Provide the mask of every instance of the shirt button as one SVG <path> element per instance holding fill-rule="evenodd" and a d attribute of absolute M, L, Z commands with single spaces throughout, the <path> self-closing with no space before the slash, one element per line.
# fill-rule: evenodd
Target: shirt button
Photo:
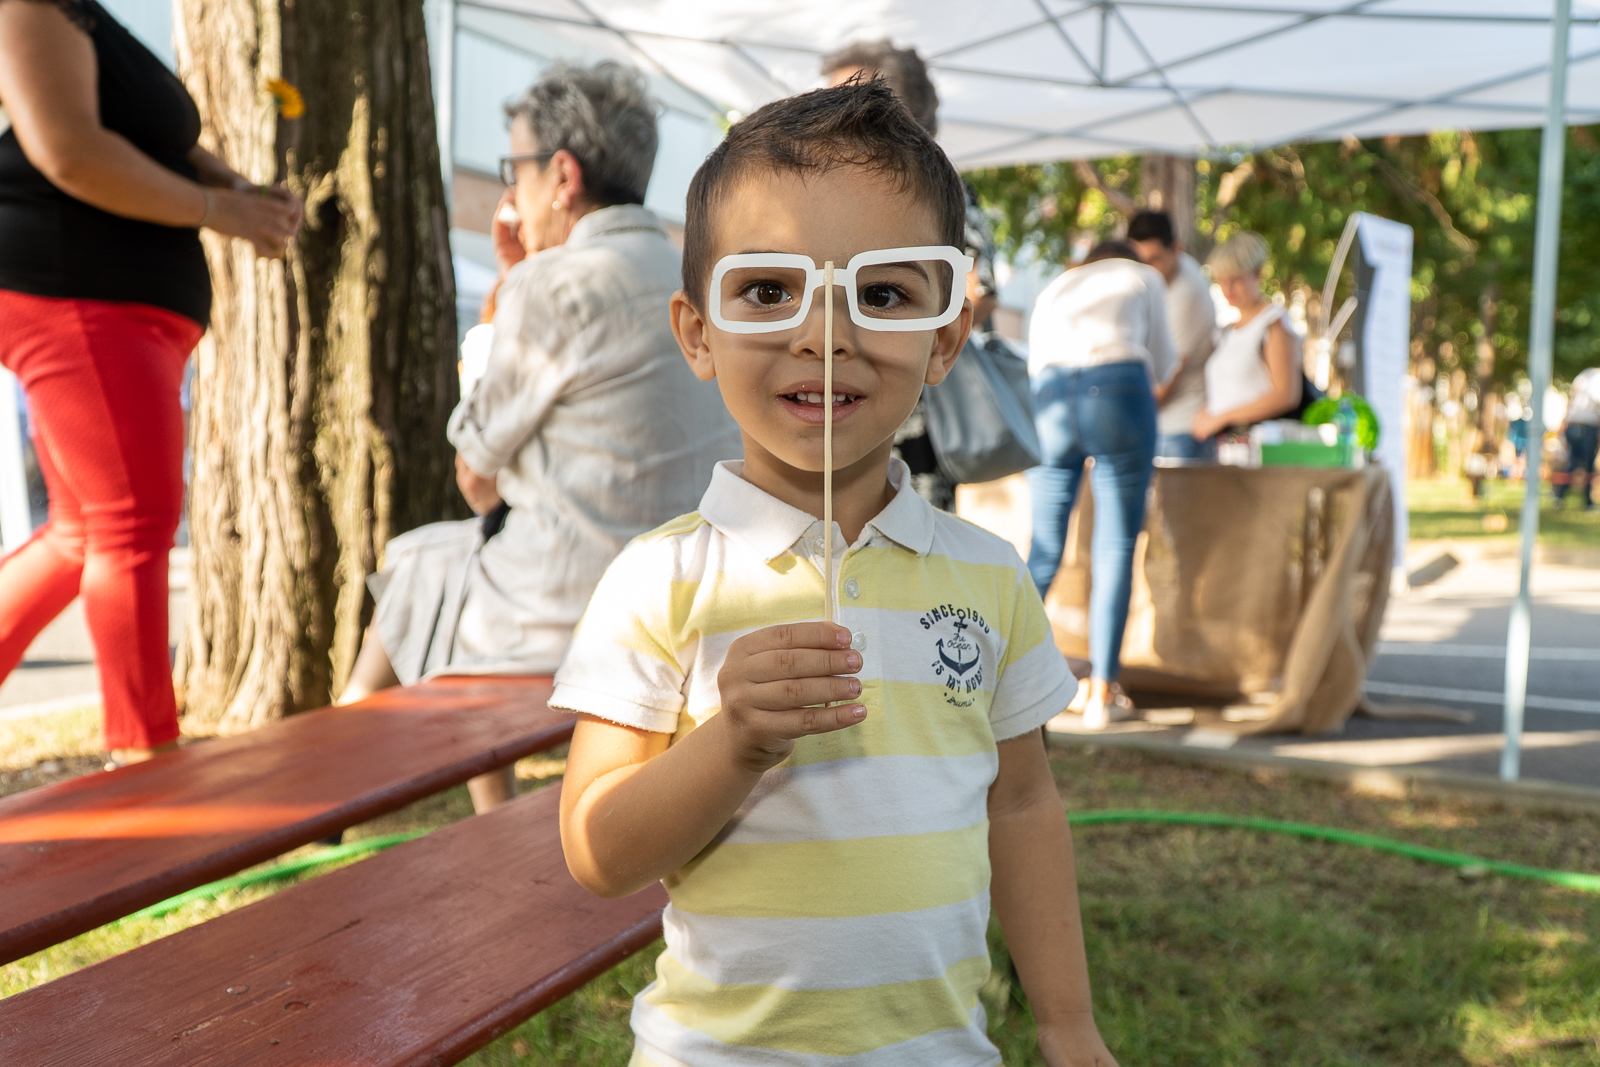
<path fill-rule="evenodd" d="M 864 632 L 857 630 L 852 630 L 851 648 L 859 652 L 864 650 L 867 642 Z"/>
<path fill-rule="evenodd" d="M 860 587 L 857 579 L 851 578 L 846 581 L 845 588 L 847 595 L 853 599 L 859 597 L 860 593 Z"/>

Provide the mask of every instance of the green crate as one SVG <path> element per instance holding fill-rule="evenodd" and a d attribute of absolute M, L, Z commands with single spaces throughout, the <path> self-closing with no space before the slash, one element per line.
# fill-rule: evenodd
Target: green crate
<path fill-rule="evenodd" d="M 1261 449 L 1261 466 L 1289 466 L 1319 468 L 1339 468 L 1349 466 L 1347 449 L 1339 445 L 1328 445 L 1320 443 L 1286 442 L 1278 444 L 1262 444 Z"/>

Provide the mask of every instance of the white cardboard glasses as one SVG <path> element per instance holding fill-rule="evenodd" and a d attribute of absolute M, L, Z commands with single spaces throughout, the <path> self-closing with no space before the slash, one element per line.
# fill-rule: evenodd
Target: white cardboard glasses
<path fill-rule="evenodd" d="M 708 304 L 714 326 L 729 333 L 758 334 L 790 330 L 804 323 L 817 288 L 824 291 L 824 381 L 823 492 L 825 619 L 837 623 L 837 595 L 833 556 L 832 481 L 833 467 L 833 365 L 834 287 L 844 286 L 851 322 L 866 330 L 894 332 L 928 331 L 953 323 L 964 306 L 965 281 L 975 261 L 953 246 L 913 246 L 860 252 L 841 269 L 828 260 L 820 269 L 809 256 L 785 253 L 749 253 L 726 256 L 713 269 Z"/>
<path fill-rule="evenodd" d="M 833 268 L 833 284 L 843 286 L 851 322 L 861 328 L 875 331 L 904 332 L 934 330 L 957 319 L 963 304 L 966 277 L 973 267 L 973 259 L 952 246 L 914 246 L 861 251 L 842 268 Z M 825 271 L 808 256 L 786 253 L 748 253 L 725 256 L 713 269 L 708 304 L 713 324 L 724 332 L 747 334 L 775 332 L 795 328 L 807 318 L 816 290 L 824 285 Z"/>

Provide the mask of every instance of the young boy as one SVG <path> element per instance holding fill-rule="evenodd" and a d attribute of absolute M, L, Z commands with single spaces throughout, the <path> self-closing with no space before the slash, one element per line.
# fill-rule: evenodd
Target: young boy
<path fill-rule="evenodd" d="M 881 84 L 850 84 L 772 103 L 737 124 L 697 174 L 689 194 L 682 290 L 672 299 L 673 329 L 699 377 L 715 380 L 744 437 L 745 461 L 719 466 L 699 510 L 632 542 L 602 579 L 558 676 L 552 704 L 580 713 L 562 794 L 562 836 L 571 873 L 597 895 L 624 896 L 662 879 L 671 895 L 657 980 L 634 1000 L 635 1065 L 703 1067 L 836 1064 L 986 1067 L 999 1063 L 977 995 L 990 970 L 985 935 L 991 898 L 1039 1025 L 1039 1044 L 1051 1067 L 1115 1067 L 1093 1023 L 1068 828 L 1045 758 L 1040 726 L 1066 706 L 1075 689 L 1025 567 L 1006 542 L 930 507 L 912 492 L 904 464 L 890 458 L 893 436 L 926 385 L 943 380 L 971 325 L 961 288 L 972 263 L 959 251 L 965 214 L 962 184 L 946 156 Z M 834 571 L 841 626 L 824 621 L 823 402 L 834 410 Z M 824 262 L 836 265 L 833 397 L 823 397 Z"/>

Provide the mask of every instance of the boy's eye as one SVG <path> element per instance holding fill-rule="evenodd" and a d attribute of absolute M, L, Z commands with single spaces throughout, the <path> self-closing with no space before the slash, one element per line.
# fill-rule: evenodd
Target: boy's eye
<path fill-rule="evenodd" d="M 906 294 L 897 286 L 885 283 L 878 283 L 863 287 L 858 296 L 858 302 L 863 306 L 878 310 L 891 310 L 907 299 Z"/>
<path fill-rule="evenodd" d="M 776 306 L 786 301 L 789 297 L 787 290 L 779 283 L 766 281 L 749 284 L 742 295 L 756 304 L 767 307 Z"/>

